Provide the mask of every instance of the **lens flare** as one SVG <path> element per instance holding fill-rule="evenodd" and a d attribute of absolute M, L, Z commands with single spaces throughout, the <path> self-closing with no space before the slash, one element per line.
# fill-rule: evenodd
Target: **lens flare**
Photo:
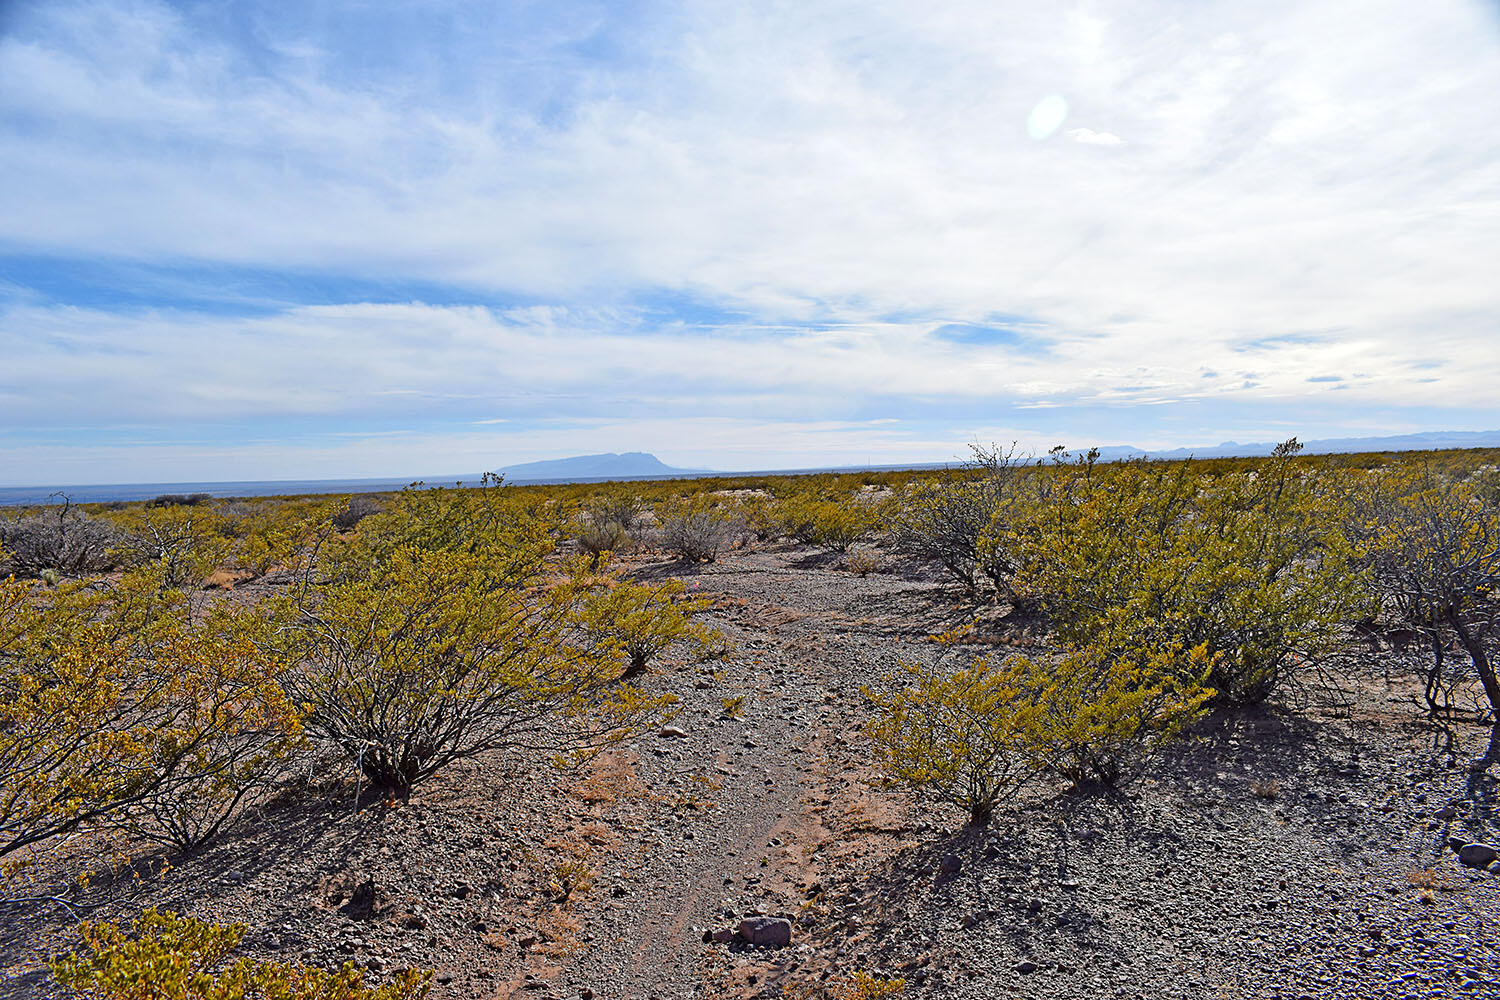
<path fill-rule="evenodd" d="M 1054 94 L 1045 97 L 1039 101 L 1031 111 L 1027 119 L 1027 131 L 1031 138 L 1038 141 L 1046 139 L 1055 133 L 1066 119 L 1068 112 L 1068 103 L 1062 96 Z"/>

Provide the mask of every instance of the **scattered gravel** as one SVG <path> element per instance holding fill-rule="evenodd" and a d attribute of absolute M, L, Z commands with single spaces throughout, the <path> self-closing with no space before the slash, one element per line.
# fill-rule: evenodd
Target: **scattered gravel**
<path fill-rule="evenodd" d="M 897 560 L 863 578 L 841 570 L 838 558 L 799 547 L 734 553 L 697 568 L 639 558 L 632 570 L 643 579 L 677 575 L 713 603 L 712 619 L 737 645 L 725 663 L 668 663 L 645 682 L 682 698 L 679 717 L 582 774 L 509 773 L 501 760 L 472 761 L 438 777 L 406 803 L 352 805 L 353 783 L 337 782 L 295 795 L 192 858 L 133 855 L 134 865 L 78 897 L 96 919 L 127 919 L 149 904 L 248 925 L 247 952 L 326 965 L 355 961 L 376 981 L 407 965 L 437 969 L 436 997 L 646 998 L 779 996 L 788 982 L 859 970 L 907 979 L 907 996 L 1092 998 L 1439 997 L 1492 995 L 1500 974 L 1500 876 L 1495 875 L 1496 769 L 1471 769 L 1489 734 L 1463 730 L 1451 744 L 1421 719 L 1394 653 L 1377 652 L 1351 664 L 1340 696 L 1213 716 L 1123 792 L 1088 794 L 1044 787 L 1000 811 L 988 831 L 963 830 L 960 811 L 929 812 L 875 785 L 861 731 L 863 685 L 880 682 L 902 659 L 932 655 L 927 636 L 970 621 L 975 610 L 928 570 Z M 41 961 L 67 943 L 67 912 L 42 904 L 8 910 L 0 930 L 0 998 L 48 995 Z M 1035 648 L 1039 626 L 981 608 L 982 652 Z M 559 871 L 589 872 L 564 901 Z"/>

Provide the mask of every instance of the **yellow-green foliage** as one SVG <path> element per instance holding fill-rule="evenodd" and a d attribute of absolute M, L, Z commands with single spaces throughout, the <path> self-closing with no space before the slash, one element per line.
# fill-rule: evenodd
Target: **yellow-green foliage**
<path fill-rule="evenodd" d="M 1202 647 L 1188 652 L 1172 648 L 1158 653 L 1139 649 L 1128 655 L 1108 655 L 1086 648 L 1046 661 L 1017 656 L 998 664 L 982 659 L 954 671 L 927 665 L 906 665 L 904 681 L 888 691 L 865 690 L 876 711 L 867 728 L 878 763 L 893 784 L 968 810 L 971 825 L 987 825 L 995 807 L 1040 773 L 1051 769 L 1077 782 L 1113 782 L 1145 752 L 1174 737 L 1199 715 L 1212 692 L 1201 685 L 1212 659 Z"/>
<path fill-rule="evenodd" d="M 547 579 L 545 557 L 550 547 L 545 524 L 492 489 L 468 491 L 408 491 L 382 513 L 363 520 L 354 536 L 331 543 L 327 580 L 308 584 L 270 606 L 291 692 L 308 707 L 307 728 L 342 749 L 372 782 L 401 794 L 455 760 L 500 750 L 536 755 L 578 755 L 624 738 L 660 717 L 669 701 L 614 682 L 620 674 L 616 648 L 585 640 L 578 626 L 593 583 L 580 574 L 559 582 Z"/>
<path fill-rule="evenodd" d="M 80 925 L 81 949 L 53 960 L 50 965 L 55 980 L 72 996 L 87 1000 L 419 1000 L 429 993 L 430 972 L 402 969 L 387 985 L 364 986 L 362 973 L 349 964 L 334 972 L 277 962 L 257 961 L 246 957 L 227 962 L 247 930 L 243 924 L 223 926 L 152 909 L 147 910 L 127 933 L 115 924 L 84 922 Z"/>
<path fill-rule="evenodd" d="M 154 564 L 167 586 L 175 587 L 199 581 L 228 561 L 233 548 L 229 524 L 216 506 L 209 504 L 170 504 L 129 509 L 113 518 L 126 535 L 120 551 L 125 564 L 137 566 Z"/>
<path fill-rule="evenodd" d="M 801 981 L 789 985 L 785 994 L 790 1000 L 890 1000 L 901 995 L 907 982 L 901 978 L 887 978 L 862 972 L 850 974 L 837 975 L 825 981 Z"/>
<path fill-rule="evenodd" d="M 871 535 L 877 526 L 875 506 L 846 495 L 828 497 L 806 491 L 790 494 L 777 500 L 771 511 L 779 534 L 809 544 L 844 552 L 853 544 Z"/>
<path fill-rule="evenodd" d="M 604 585 L 586 596 L 580 611 L 580 624 L 602 649 L 618 649 L 625 661 L 623 676 L 632 677 L 644 673 L 658 654 L 676 643 L 701 658 L 722 654 L 724 646 L 724 635 L 694 619 L 710 606 L 705 598 L 687 598 L 685 585 L 679 580 L 671 579 L 653 586 L 606 578 Z"/>
<path fill-rule="evenodd" d="M 160 735 L 175 734 L 176 741 L 167 744 L 165 757 L 185 780 L 163 782 L 142 790 L 141 800 L 126 813 L 132 827 L 146 836 L 186 850 L 214 838 L 244 801 L 280 778 L 302 744 L 301 712 L 279 684 L 277 663 L 255 641 L 264 633 L 263 621 L 256 612 L 225 605 L 183 623 L 167 639 L 156 657 L 156 669 L 170 669 L 174 676 L 171 709 Z"/>
<path fill-rule="evenodd" d="M 334 505 L 329 503 L 310 505 L 274 500 L 259 502 L 232 522 L 231 530 L 234 537 L 233 558 L 236 565 L 259 578 L 277 567 L 296 569 L 302 557 L 312 545 L 318 531 L 332 515 Z"/>
<path fill-rule="evenodd" d="M 11 580 L 0 586 L 0 856 L 104 817 L 124 815 L 143 822 L 154 816 L 167 817 L 191 839 L 211 834 L 238 799 L 236 788 L 256 759 L 296 735 L 296 712 L 252 648 L 217 617 L 194 618 L 182 593 L 162 588 L 158 574 L 129 574 L 109 591 L 77 584 L 38 594 Z"/>
<path fill-rule="evenodd" d="M 1215 692 L 1204 684 L 1216 658 L 1202 645 L 1186 650 L 1174 642 L 1158 649 L 1141 646 L 1109 650 L 1092 647 L 1076 649 L 1049 660 L 1018 659 L 1017 668 L 1026 670 L 1023 700 L 1025 749 L 1033 761 L 1049 766 L 1076 783 L 1096 782 L 1113 785 L 1127 768 L 1160 745 L 1179 736 L 1187 725 L 1199 717 Z"/>
<path fill-rule="evenodd" d="M 1021 703 L 1028 672 L 1012 662 L 997 665 L 981 661 L 953 672 L 929 666 L 904 665 L 904 683 L 888 692 L 866 689 L 876 713 L 866 727 L 877 762 L 892 783 L 968 810 L 970 824 L 986 825 L 999 802 L 1017 792 L 1034 773 L 1037 765 L 1028 755 L 1025 736 L 1030 710 Z"/>
<path fill-rule="evenodd" d="M 1190 650 L 1203 645 L 1213 657 L 1210 684 L 1225 701 L 1258 701 L 1269 695 L 1290 668 L 1333 647 L 1342 624 L 1361 611 L 1362 599 L 1342 531 L 1339 495 L 1323 478 L 1292 463 L 1292 447 L 1251 473 L 1208 474 L 1192 463 L 1125 463 L 1106 467 L 1087 460 L 1039 475 L 1029 508 L 1004 528 L 1003 546 L 1020 554 L 1017 587 L 1042 603 L 1052 615 L 1066 644 L 1111 653 L 1137 648 Z"/>
<path fill-rule="evenodd" d="M 501 486 L 499 478 L 486 476 L 478 488 L 409 488 L 391 497 L 383 511 L 361 519 L 353 533 L 329 540 L 321 554 L 322 568 L 334 579 L 378 577 L 403 549 L 475 555 L 488 585 L 498 586 L 533 575 L 540 560 L 552 550 L 552 536 L 556 525 L 542 513 L 542 505 Z"/>

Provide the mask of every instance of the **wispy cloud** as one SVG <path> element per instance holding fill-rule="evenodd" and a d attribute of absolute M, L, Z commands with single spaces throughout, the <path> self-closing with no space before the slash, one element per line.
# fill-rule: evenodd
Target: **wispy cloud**
<path fill-rule="evenodd" d="M 527 422 L 556 416 L 816 420 L 879 418 L 1009 427 L 1008 408 L 1062 408 L 1086 434 L 1126 429 L 1168 443 L 1294 411 L 1335 431 L 1374 419 L 1391 428 L 1434 406 L 1466 427 L 1500 423 L 1482 374 L 1500 364 L 1493 335 L 1500 299 L 1491 268 L 1500 197 L 1500 18 L 1485 4 L 1448 0 L 1418 8 L 1380 0 L 1353 22 L 1344 3 L 1036 5 L 783 4 L 347 5 L 319 0 L 291 9 L 81 0 L 17 5 L 0 37 L 0 247 L 1 419 L 33 443 L 66 412 L 69 422 L 291 419 L 340 434 L 383 420 Z M 5 452 L 0 478 L 31 480 L 53 451 Z M 1358 370 L 1333 409 L 1319 373 Z M 1091 406 L 1153 408 L 1103 421 Z M 1051 95 L 1046 136 L 1027 127 Z M 857 420 L 838 433 L 875 443 Z"/>

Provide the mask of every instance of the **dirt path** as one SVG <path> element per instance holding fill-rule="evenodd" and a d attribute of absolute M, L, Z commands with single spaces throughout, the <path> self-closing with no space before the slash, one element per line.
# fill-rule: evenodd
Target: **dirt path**
<path fill-rule="evenodd" d="M 615 885 L 605 889 L 600 933 L 587 954 L 576 957 L 563 977 L 603 998 L 691 997 L 762 984 L 807 956 L 795 948 L 737 974 L 724 946 L 705 947 L 703 930 L 733 927 L 740 918 L 754 913 L 800 918 L 808 902 L 807 888 L 817 882 L 818 851 L 832 833 L 823 820 L 837 797 L 866 797 L 849 754 L 848 734 L 860 723 L 860 686 L 894 664 L 906 644 L 922 642 L 924 622 L 938 623 L 934 608 L 948 603 L 935 582 L 883 574 L 862 578 L 824 566 L 811 566 L 804 551 L 743 554 L 684 573 L 679 566 L 642 566 L 640 574 L 677 573 L 714 601 L 713 621 L 738 647 L 729 660 L 690 681 L 692 667 L 658 677 L 656 682 L 684 698 L 682 715 L 674 722 L 687 736 L 653 738 L 639 751 L 638 777 L 652 788 L 678 790 L 655 819 L 642 815 L 641 851 Z M 745 698 L 736 718 L 725 715 L 724 698 Z M 683 808 L 681 800 L 691 789 L 703 801 Z"/>

